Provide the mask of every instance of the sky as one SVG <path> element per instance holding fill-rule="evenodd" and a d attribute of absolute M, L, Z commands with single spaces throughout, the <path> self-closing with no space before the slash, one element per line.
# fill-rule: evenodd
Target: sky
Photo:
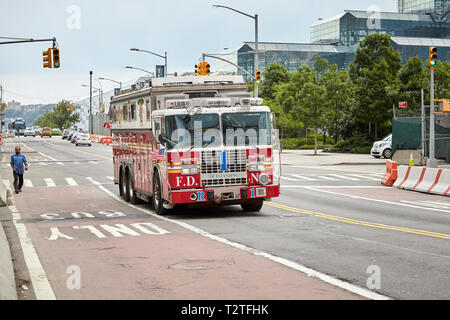
<path fill-rule="evenodd" d="M 0 84 L 3 88 L 3 101 L 17 100 L 24 104 L 52 103 L 65 99 L 76 101 L 88 95 L 89 88 L 81 86 L 89 83 L 89 70 L 93 71 L 93 86 L 99 87 L 98 76 L 130 83 L 146 73 L 136 70 L 124 69 L 127 65 L 153 71 L 156 64 L 164 64 L 164 59 L 144 53 L 128 50 L 134 47 L 162 54 L 167 51 L 169 73 L 192 71 L 203 53 L 221 53 L 226 48 L 237 48 L 245 41 L 254 41 L 254 23 L 252 19 L 225 9 L 214 8 L 212 4 L 222 4 L 259 17 L 259 41 L 309 43 L 309 27 L 319 19 L 334 16 L 346 10 L 366 10 L 372 6 L 378 6 L 381 11 L 396 11 L 397 0 L 317 0 L 311 1 L 287 0 L 91 0 L 0 0 L 0 37 L 9 37 L 43 39 L 56 37 L 60 52 L 61 67 L 57 69 L 42 68 L 42 52 L 53 45 L 48 42 L 0 45 Z M 101 81 L 102 89 L 107 90 L 117 86 L 111 81 Z M 215 63 L 211 61 L 213 73 Z"/>

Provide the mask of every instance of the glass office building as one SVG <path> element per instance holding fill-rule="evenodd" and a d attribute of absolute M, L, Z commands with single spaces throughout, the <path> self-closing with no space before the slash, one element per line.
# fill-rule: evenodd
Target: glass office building
<path fill-rule="evenodd" d="M 387 12 L 346 11 L 335 17 L 329 19 L 321 20 L 312 25 L 310 29 L 310 38 L 312 43 L 324 43 L 333 44 L 337 43 L 348 46 L 357 44 L 368 35 L 376 33 L 387 34 L 391 36 L 404 37 L 413 37 L 446 38 L 450 38 L 450 18 L 440 21 L 436 19 L 430 14 L 410 14 Z"/>
<path fill-rule="evenodd" d="M 449 13 L 450 9 L 450 0 L 398 0 L 398 11 L 401 13 L 430 13 L 434 11 L 437 15 L 444 15 Z"/>

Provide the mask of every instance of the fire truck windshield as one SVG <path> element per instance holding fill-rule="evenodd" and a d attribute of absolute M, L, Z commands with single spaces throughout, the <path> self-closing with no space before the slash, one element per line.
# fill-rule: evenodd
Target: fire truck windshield
<path fill-rule="evenodd" d="M 173 115 L 165 117 L 165 127 L 168 140 L 167 149 L 180 148 L 204 147 L 209 146 L 221 146 L 220 135 L 220 131 L 219 114 L 196 114 L 194 115 L 184 114 L 182 115 Z M 199 144 L 198 146 L 193 144 Z"/>
<path fill-rule="evenodd" d="M 224 146 L 262 145 L 266 145 L 270 144 L 270 139 L 269 112 L 241 112 L 239 113 L 226 113 L 222 114 L 222 127 Z"/>

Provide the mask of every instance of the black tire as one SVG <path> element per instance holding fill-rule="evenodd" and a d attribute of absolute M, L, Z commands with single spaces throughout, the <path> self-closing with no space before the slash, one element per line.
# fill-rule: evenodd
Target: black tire
<path fill-rule="evenodd" d="M 127 197 L 126 188 L 126 182 L 127 184 L 125 172 L 123 168 L 121 167 L 119 175 L 119 193 L 122 198 L 126 201 L 128 201 L 126 197 Z"/>
<path fill-rule="evenodd" d="M 161 188 L 161 184 L 159 176 L 159 174 L 156 170 L 153 176 L 153 191 L 152 202 L 154 210 L 158 215 L 163 215 L 167 214 L 167 210 L 163 206 L 164 201 L 162 198 Z"/>
<path fill-rule="evenodd" d="M 134 179 L 132 176 L 130 171 L 128 169 L 126 176 L 127 177 L 126 180 L 127 183 L 126 188 L 126 192 L 128 201 L 132 204 L 138 204 L 139 202 L 139 198 L 138 198 L 134 189 Z"/>
<path fill-rule="evenodd" d="M 255 200 L 250 200 L 252 201 L 245 204 L 241 204 L 242 210 L 245 212 L 256 212 L 260 211 L 263 205 L 263 199 L 259 199 Z"/>
<path fill-rule="evenodd" d="M 390 148 L 388 148 L 384 150 L 382 155 L 383 155 L 384 158 L 389 159 L 391 158 L 392 154 L 392 152 Z"/>

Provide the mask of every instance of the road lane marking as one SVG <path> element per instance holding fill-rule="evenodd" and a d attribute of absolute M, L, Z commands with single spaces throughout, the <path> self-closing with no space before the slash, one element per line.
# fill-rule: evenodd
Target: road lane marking
<path fill-rule="evenodd" d="M 426 210 L 437 211 L 439 212 L 450 213 L 450 211 L 448 210 L 444 210 L 432 208 L 418 206 L 399 202 L 395 202 L 384 200 L 377 199 L 358 196 L 340 193 L 327 190 L 323 190 L 319 188 L 332 188 L 336 186 L 301 186 L 304 188 L 319 192 L 327 193 L 339 196 L 351 197 L 352 198 L 372 201 L 402 206 L 421 209 Z M 376 186 L 374 187 L 367 187 L 370 188 L 390 188 L 388 187 Z M 355 186 L 355 188 L 361 188 L 361 186 Z M 285 186 L 288 187 L 292 188 L 292 186 Z M 411 191 L 407 191 L 405 192 L 409 192 Z"/>
<path fill-rule="evenodd" d="M 334 174 L 330 174 L 330 175 L 340 178 L 350 180 L 359 181 L 360 179 L 350 177 L 342 175 Z"/>
<path fill-rule="evenodd" d="M 107 176 L 106 178 L 112 181 L 114 180 L 114 177 L 110 176 Z"/>
<path fill-rule="evenodd" d="M 337 179 L 326 176 L 322 175 L 323 176 L 318 176 L 316 177 L 322 179 L 326 180 L 335 181 L 340 181 Z"/>
<path fill-rule="evenodd" d="M 260 256 L 305 274 L 310 277 L 313 277 L 340 288 L 366 298 L 374 300 L 390 300 L 391 298 L 352 284 L 320 272 L 284 258 L 270 254 L 265 252 L 209 233 L 203 230 L 184 222 L 167 218 L 156 214 L 150 210 L 136 206 L 124 201 L 118 196 L 106 188 L 99 182 L 95 181 L 92 177 L 85 177 L 93 184 L 97 185 L 98 188 L 117 201 L 148 215 L 167 222 L 171 222 L 202 236 L 219 242 L 250 253 L 251 255 Z"/>
<path fill-rule="evenodd" d="M 28 232 L 25 224 L 17 222 L 22 218 L 15 206 L 8 206 L 13 215 L 13 223 L 16 229 L 28 271 L 33 287 L 35 295 L 37 300 L 56 300 L 55 296 L 39 258 Z"/>
<path fill-rule="evenodd" d="M 73 178 L 67 177 L 65 179 L 68 185 L 73 186 L 77 186 L 78 184 Z"/>
<path fill-rule="evenodd" d="M 54 179 L 48 178 L 44 178 L 44 180 L 48 187 L 55 187 L 56 185 L 53 180 Z"/>
<path fill-rule="evenodd" d="M 310 181 L 317 181 L 317 179 L 310 178 L 302 175 L 292 174 L 290 175 L 300 179 Z"/>
<path fill-rule="evenodd" d="M 7 189 L 12 190 L 12 185 L 10 181 L 11 180 L 6 179 L 3 179 L 2 181 L 5 185 Z"/>
<path fill-rule="evenodd" d="M 32 181 L 29 179 L 24 179 L 24 187 L 32 188 L 33 186 Z"/>
<path fill-rule="evenodd" d="M 291 181 L 298 181 L 300 180 L 296 179 L 289 178 L 285 176 L 280 176 L 281 179 L 283 179 Z"/>
<path fill-rule="evenodd" d="M 366 180 L 379 181 L 381 184 L 381 180 L 380 178 L 376 178 L 364 175 L 363 177 L 363 175 L 353 174 L 348 174 L 351 176 L 357 177 L 359 178 L 363 178 L 361 179 Z"/>
<path fill-rule="evenodd" d="M 370 186 L 358 185 L 294 185 L 284 184 L 280 184 L 281 189 L 282 188 L 304 188 L 308 189 L 313 188 L 368 188 L 381 189 L 385 189 L 389 187 L 383 186 L 376 186 L 368 185 Z"/>
<path fill-rule="evenodd" d="M 331 215 L 326 214 L 292 207 L 273 202 L 269 203 L 265 203 L 269 206 L 274 207 L 288 211 L 309 215 L 315 216 L 321 218 L 343 222 L 353 224 L 366 226 L 376 228 L 398 231 L 409 233 L 434 237 L 445 239 L 450 239 L 450 234 L 446 234 L 440 233 L 417 229 L 413 229 L 388 225 L 372 222 L 363 221 L 354 219 Z"/>
<path fill-rule="evenodd" d="M 61 166 L 63 166 L 65 165 L 61 162 L 57 162 L 55 163 Z"/>

